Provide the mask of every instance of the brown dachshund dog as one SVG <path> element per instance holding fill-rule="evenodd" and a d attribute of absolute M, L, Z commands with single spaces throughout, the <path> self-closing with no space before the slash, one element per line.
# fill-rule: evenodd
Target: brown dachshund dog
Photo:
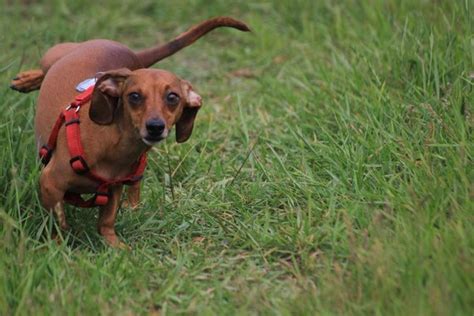
<path fill-rule="evenodd" d="M 201 99 L 188 82 L 167 71 L 147 68 L 166 57 L 189 45 L 213 29 L 224 26 L 249 31 L 245 23 L 226 17 L 219 17 L 202 22 L 166 44 L 135 52 L 120 43 L 107 40 L 93 40 L 80 43 L 63 43 L 50 48 L 41 60 L 41 70 L 33 70 L 20 73 L 12 82 L 11 88 L 23 92 L 40 89 L 35 120 L 35 131 L 38 148 L 47 143 L 58 117 L 77 96 L 76 85 L 88 78 L 97 78 L 90 99 L 80 106 L 80 125 L 78 118 L 76 124 L 80 127 L 80 139 L 89 169 L 102 179 L 121 179 L 131 174 L 140 159 L 149 148 L 168 136 L 170 130 L 176 124 L 176 142 L 184 142 L 190 137 L 196 115 L 201 105 Z M 98 184 L 91 177 L 78 174 L 72 167 L 67 128 L 68 121 L 58 131 L 54 151 L 40 175 L 40 186 L 41 200 L 45 209 L 55 212 L 61 229 L 68 228 L 64 213 L 64 200 L 67 193 L 77 194 L 96 193 Z M 126 247 L 116 235 L 114 225 L 124 183 L 111 183 L 107 187 L 108 201 L 100 207 L 98 231 L 112 247 Z M 129 204 L 136 205 L 139 199 L 139 187 L 136 183 L 129 189 Z"/>

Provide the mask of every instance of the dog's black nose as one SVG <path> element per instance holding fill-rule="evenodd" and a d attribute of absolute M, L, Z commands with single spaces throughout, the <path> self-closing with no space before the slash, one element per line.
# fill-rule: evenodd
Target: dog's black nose
<path fill-rule="evenodd" d="M 149 135 L 150 136 L 154 138 L 160 137 L 162 134 L 165 128 L 165 123 L 163 120 L 159 119 L 151 119 L 146 122 L 146 128 Z"/>

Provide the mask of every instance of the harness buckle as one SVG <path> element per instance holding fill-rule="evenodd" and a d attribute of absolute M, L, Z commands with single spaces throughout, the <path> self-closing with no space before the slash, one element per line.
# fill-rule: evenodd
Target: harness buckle
<path fill-rule="evenodd" d="M 47 165 L 50 160 L 52 156 L 52 151 L 53 151 L 48 145 L 44 145 L 40 148 L 39 152 L 39 156 L 41 161 L 43 165 Z"/>
<path fill-rule="evenodd" d="M 90 169 L 89 168 L 86 162 L 82 156 L 77 156 L 70 159 L 70 164 L 72 168 L 77 174 L 82 175 L 88 173 Z"/>
<path fill-rule="evenodd" d="M 94 203 L 97 206 L 102 206 L 107 204 L 109 199 L 109 195 L 108 192 L 98 192 L 95 194 Z"/>

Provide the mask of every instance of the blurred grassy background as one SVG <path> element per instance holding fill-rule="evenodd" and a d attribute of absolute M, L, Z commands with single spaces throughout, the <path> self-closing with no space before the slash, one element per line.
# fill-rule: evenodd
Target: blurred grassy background
<path fill-rule="evenodd" d="M 207 1 L 81 1 L 3 1 L 0 13 L 0 141 L 2 146 L 0 176 L 0 315 L 13 314 L 207 314 L 437 314 L 470 315 L 474 309 L 473 144 L 473 85 L 474 71 L 472 1 L 375 1 Z M 134 251 L 125 252 L 107 248 L 94 230 L 98 210 L 66 209 L 72 229 L 61 246 L 43 239 L 53 222 L 40 208 L 37 187 L 39 170 L 33 137 L 33 120 L 37 93 L 22 95 L 8 89 L 9 81 L 18 71 L 36 67 L 41 55 L 55 43 L 96 38 L 114 39 L 137 49 L 168 40 L 197 22 L 216 15 L 229 15 L 247 22 L 254 32 L 247 34 L 221 28 L 188 48 L 157 65 L 191 81 L 205 100 L 191 140 L 178 146 L 171 137 L 153 151 L 143 186 L 143 205 L 139 211 L 121 210 L 116 230 Z"/>

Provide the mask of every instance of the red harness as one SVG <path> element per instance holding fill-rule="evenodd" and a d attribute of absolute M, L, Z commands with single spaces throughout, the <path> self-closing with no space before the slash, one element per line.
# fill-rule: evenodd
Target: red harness
<path fill-rule="evenodd" d="M 71 167 L 77 174 L 85 176 L 98 184 L 95 195 L 91 198 L 87 200 L 83 199 L 80 194 L 68 191 L 65 193 L 64 200 L 73 205 L 81 207 L 88 207 L 101 206 L 107 204 L 109 197 L 109 187 L 114 184 L 120 184 L 131 185 L 140 181 L 147 164 L 147 159 L 146 152 L 142 154 L 136 164 L 134 172 L 124 178 L 116 179 L 105 179 L 94 172 L 90 170 L 86 162 L 84 151 L 81 141 L 80 134 L 80 126 L 79 111 L 82 105 L 86 103 L 91 99 L 94 86 L 91 86 L 82 93 L 75 97 L 75 99 L 65 110 L 61 112 L 54 126 L 46 145 L 42 146 L 39 152 L 42 164 L 47 165 L 50 160 L 57 143 L 58 133 L 64 122 L 68 149 L 71 156 L 70 163 Z"/>

